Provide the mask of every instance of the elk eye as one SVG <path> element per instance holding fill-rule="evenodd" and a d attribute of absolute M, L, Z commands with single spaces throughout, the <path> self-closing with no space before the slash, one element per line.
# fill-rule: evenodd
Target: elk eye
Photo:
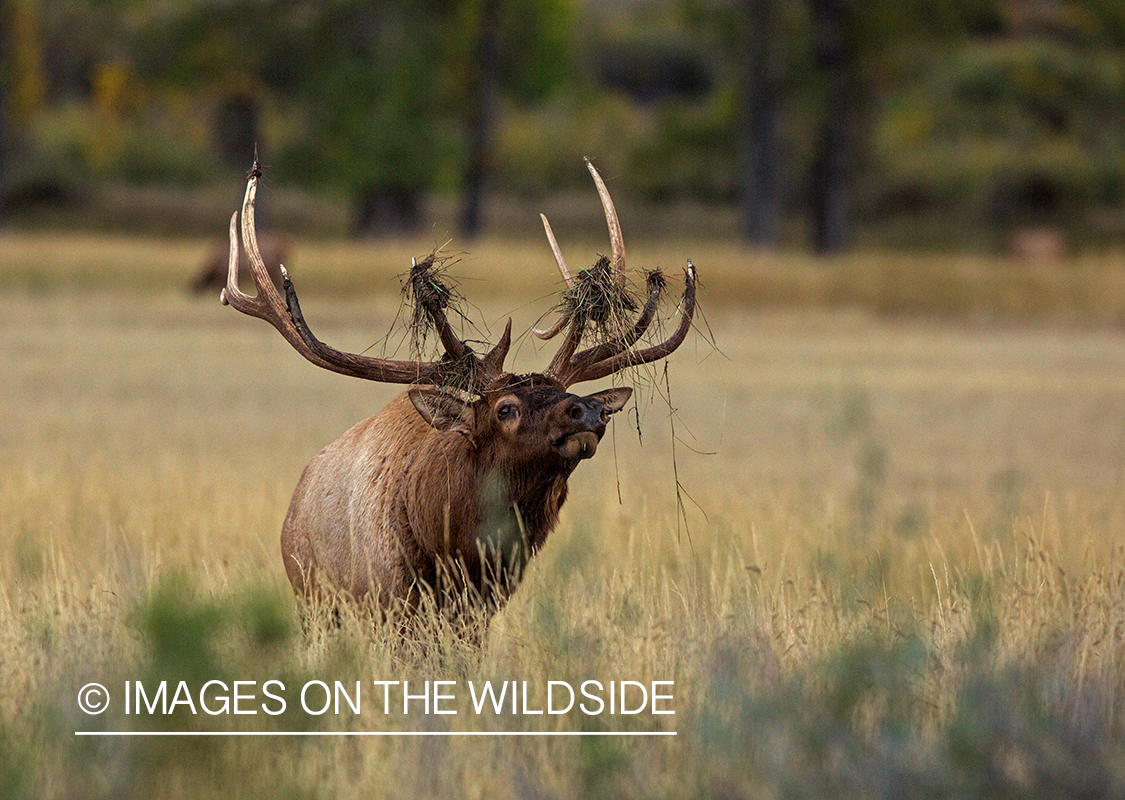
<path fill-rule="evenodd" d="M 519 412 L 517 407 L 514 404 L 506 403 L 499 406 L 496 412 L 497 418 L 502 421 L 512 420 L 518 418 Z"/>

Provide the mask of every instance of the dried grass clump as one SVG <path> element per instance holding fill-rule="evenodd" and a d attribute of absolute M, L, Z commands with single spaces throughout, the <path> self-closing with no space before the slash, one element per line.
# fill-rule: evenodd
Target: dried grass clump
<path fill-rule="evenodd" d="M 470 358 L 465 358 L 457 360 L 447 355 L 441 360 L 448 365 L 441 377 L 440 386 L 461 394 L 463 400 L 474 403 L 481 395 L 474 382 L 474 365 Z"/>
<path fill-rule="evenodd" d="M 402 284 L 404 303 L 411 308 L 411 320 L 409 326 L 414 355 L 421 355 L 426 339 L 436 328 L 435 320 L 450 307 L 460 316 L 457 304 L 464 300 L 447 276 L 447 271 L 454 259 L 440 255 L 436 251 L 431 253 L 421 261 L 415 261 Z"/>
<path fill-rule="evenodd" d="M 615 277 L 610 259 L 602 255 L 593 267 L 579 272 L 572 287 L 563 292 L 559 306 L 560 312 L 577 320 L 585 321 L 589 327 L 586 335 L 594 345 L 614 340 L 633 325 L 633 316 L 641 306 L 631 295 L 626 281 Z"/>
<path fill-rule="evenodd" d="M 427 341 L 437 330 L 440 320 L 453 315 L 463 320 L 467 319 L 459 306 L 466 301 L 448 275 L 448 269 L 460 260 L 434 251 L 420 261 L 414 262 L 409 273 L 401 280 L 404 305 L 410 308 L 410 320 L 407 327 L 411 357 L 423 361 L 427 356 Z M 442 374 L 441 386 L 471 392 L 474 365 L 471 357 L 456 360 L 444 352 L 440 360 L 447 365 Z"/>

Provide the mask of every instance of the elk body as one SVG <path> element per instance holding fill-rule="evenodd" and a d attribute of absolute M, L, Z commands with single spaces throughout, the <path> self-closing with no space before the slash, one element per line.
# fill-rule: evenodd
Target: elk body
<path fill-rule="evenodd" d="M 311 600 L 324 591 L 340 592 L 385 611 L 413 611 L 427 594 L 444 610 L 483 600 L 494 610 L 518 584 L 523 567 L 555 526 L 567 493 L 567 479 L 579 463 L 595 454 L 610 417 L 625 405 L 633 389 L 613 388 L 582 396 L 568 391 L 575 384 L 605 378 L 625 368 L 662 359 L 679 347 L 691 326 L 695 303 L 695 272 L 689 260 L 679 325 L 665 342 L 647 347 L 635 347 L 653 320 L 665 281 L 658 270 L 647 275 L 648 298 L 638 317 L 592 347 L 577 350 L 591 318 L 585 306 L 564 303 L 558 321 L 534 334 L 545 340 L 563 333 L 561 346 L 543 373 L 511 374 L 503 368 L 511 340 L 511 319 L 498 343 L 484 354 L 475 353 L 450 327 L 441 298 L 425 293 L 426 261 L 411 270 L 415 299 L 441 340 L 445 355 L 437 361 L 402 361 L 341 352 L 316 339 L 305 321 L 292 283 L 283 269 L 284 299 L 269 279 L 255 237 L 254 206 L 259 170 L 252 169 L 242 209 L 241 234 L 257 296 L 243 294 L 237 286 L 237 213 L 232 217 L 228 279 L 221 301 L 270 322 L 300 354 L 317 366 L 349 376 L 410 386 L 376 415 L 357 424 L 314 457 L 299 480 L 282 526 L 281 547 L 285 570 L 299 598 Z M 623 284 L 624 246 L 613 203 L 597 171 L 587 162 L 600 194 L 610 233 L 612 256 L 572 278 L 545 217 L 542 222 L 569 293 L 583 289 L 583 281 L 604 279 L 619 290 Z"/>

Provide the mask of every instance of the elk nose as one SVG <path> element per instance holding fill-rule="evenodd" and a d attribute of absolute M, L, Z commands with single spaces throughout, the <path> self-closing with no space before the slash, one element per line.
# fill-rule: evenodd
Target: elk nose
<path fill-rule="evenodd" d="M 567 416 L 574 424 L 577 429 L 596 430 L 605 426 L 604 404 L 592 398 L 580 397 L 574 397 L 569 402 L 565 412 Z"/>

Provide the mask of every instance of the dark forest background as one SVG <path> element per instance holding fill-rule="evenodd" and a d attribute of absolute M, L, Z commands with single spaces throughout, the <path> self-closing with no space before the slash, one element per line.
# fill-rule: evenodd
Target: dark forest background
<path fill-rule="evenodd" d="M 727 211 L 731 234 L 760 247 L 799 244 L 820 253 L 843 251 L 862 236 L 904 246 L 1001 247 L 1023 231 L 1064 238 L 1079 249 L 1119 240 L 1125 231 L 1125 3 L 1115 0 L 449 0 L 356 1 L 240 0 L 171 3 L 152 0 L 0 0 L 0 226 L 87 225 L 97 204 L 124 194 L 158 206 L 167 196 L 197 196 L 238 183 L 258 148 L 272 186 L 344 214 L 350 234 L 368 236 L 407 233 L 425 225 L 434 199 L 453 205 L 459 237 L 489 233 L 486 205 L 497 197 L 520 202 L 590 188 L 580 158 L 590 156 L 611 179 L 615 195 L 642 206 L 690 203 Z"/>

